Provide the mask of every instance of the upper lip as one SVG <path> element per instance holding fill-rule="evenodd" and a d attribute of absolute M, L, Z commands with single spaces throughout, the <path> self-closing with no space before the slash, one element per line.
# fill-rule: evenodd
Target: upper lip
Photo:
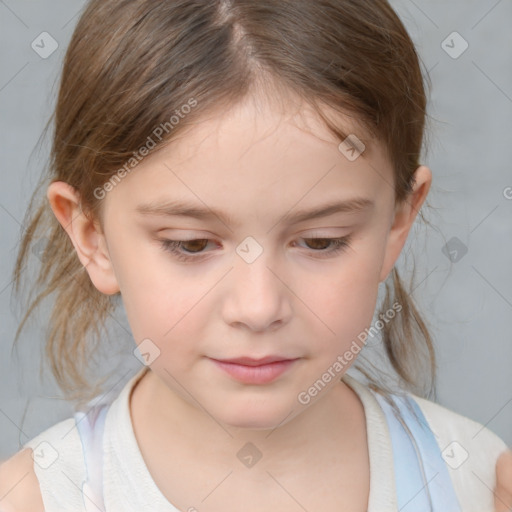
<path fill-rule="evenodd" d="M 292 360 L 297 358 L 284 357 L 280 356 L 266 356 L 266 357 L 258 359 L 247 357 L 241 357 L 229 359 L 215 359 L 218 361 L 228 363 L 238 364 L 248 366 L 259 366 L 279 361 L 287 361 Z"/>

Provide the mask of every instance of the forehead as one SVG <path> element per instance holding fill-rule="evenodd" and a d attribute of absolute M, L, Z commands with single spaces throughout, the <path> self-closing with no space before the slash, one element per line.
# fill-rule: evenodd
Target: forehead
<path fill-rule="evenodd" d="M 391 168 L 380 145 L 372 142 L 359 125 L 350 118 L 327 112 L 331 121 L 336 121 L 343 131 L 365 141 L 366 148 L 359 158 L 351 160 L 339 148 L 340 142 L 312 109 L 302 104 L 271 104 L 250 98 L 225 112 L 221 111 L 203 117 L 201 121 L 182 130 L 173 141 L 144 159 L 114 192 L 128 202 L 132 208 L 141 212 L 140 206 L 159 205 L 179 202 L 226 213 L 226 217 L 237 220 L 251 216 L 275 218 L 293 210 L 313 209 L 326 204 L 356 198 L 376 198 L 381 201 L 392 200 L 394 195 Z"/>
<path fill-rule="evenodd" d="M 271 98 L 252 95 L 227 110 L 218 110 L 205 116 L 198 122 L 185 128 L 179 136 L 158 152 L 164 158 L 171 155 L 175 163 L 189 159 L 202 152 L 216 150 L 215 157 L 240 161 L 252 151 L 260 154 L 262 158 L 268 156 L 275 158 L 270 150 L 275 149 L 281 151 L 282 156 L 293 159 L 294 153 L 331 151 L 342 142 L 325 124 L 316 111 L 307 103 L 292 96 L 281 101 L 280 97 Z M 357 118 L 335 112 L 325 105 L 321 111 L 343 132 L 364 142 L 365 146 L 364 159 L 376 152 L 383 152 L 379 142 L 372 139 Z M 282 151 L 287 147 L 287 152 Z"/>

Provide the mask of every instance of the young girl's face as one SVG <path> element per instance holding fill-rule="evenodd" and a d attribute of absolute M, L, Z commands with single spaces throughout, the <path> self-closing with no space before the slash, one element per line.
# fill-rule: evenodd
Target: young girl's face
<path fill-rule="evenodd" d="M 219 421 L 238 427 L 269 428 L 290 420 L 330 392 L 358 355 L 359 335 L 370 326 L 376 305 L 378 284 L 386 278 L 400 252 L 416 212 L 409 202 L 395 219 L 392 167 L 380 146 L 371 141 L 363 155 L 351 162 L 338 147 L 339 143 L 304 105 L 290 116 L 273 107 L 248 100 L 232 110 L 205 120 L 163 149 L 148 156 L 103 198 L 104 234 L 113 277 L 121 293 L 133 335 L 154 371 L 174 396 L 207 411 Z M 215 361 L 244 357 L 258 359 L 269 357 L 294 361 L 283 365 L 280 373 L 255 368 L 244 377 L 231 375 Z M 348 209 L 332 208 L 327 213 L 309 218 L 303 213 L 345 203 Z M 344 129 L 364 140 L 365 134 L 345 118 Z M 422 167 L 417 186 L 430 177 L 428 169 Z M 349 203 L 356 199 L 367 202 L 361 209 L 351 209 Z M 418 195 L 417 210 L 428 190 L 428 182 Z M 344 239 L 347 245 L 337 249 L 336 242 L 326 239 Z M 308 391 L 321 379 L 322 391 Z M 103 277 L 92 279 L 100 289 Z M 181 242 L 173 251 L 171 241 Z M 93 265 L 86 268 L 94 278 Z M 194 215 L 182 213 L 189 208 Z M 352 358 L 343 357 L 350 350 Z"/>

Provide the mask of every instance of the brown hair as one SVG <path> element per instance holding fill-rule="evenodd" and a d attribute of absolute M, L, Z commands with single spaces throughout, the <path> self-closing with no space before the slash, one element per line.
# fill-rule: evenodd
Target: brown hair
<path fill-rule="evenodd" d="M 158 127 L 167 127 L 156 148 L 162 147 L 205 116 L 244 99 L 251 91 L 264 90 L 275 96 L 293 93 L 312 107 L 341 142 L 348 136 L 321 110 L 326 106 L 361 123 L 365 130 L 359 138 L 369 146 L 373 139 L 382 143 L 393 165 L 396 205 L 407 199 L 419 161 L 424 137 L 427 101 L 419 57 L 403 24 L 386 0 L 166 0 L 90 0 L 79 20 L 66 53 L 54 118 L 54 132 L 48 172 L 32 199 L 14 273 L 15 291 L 19 293 L 22 274 L 31 246 L 46 237 L 38 277 L 16 335 L 16 342 L 29 316 L 46 297 L 54 298 L 45 352 L 56 380 L 68 399 L 91 399 L 98 391 L 83 374 L 98 343 L 108 317 L 116 307 L 116 296 L 103 295 L 94 287 L 76 255 L 69 238 L 52 213 L 46 197 L 36 198 L 50 181 L 66 181 L 80 193 L 83 211 L 101 219 L 101 202 L 97 193 L 124 168 L 145 145 Z M 435 356 L 432 340 L 427 328 L 394 267 L 386 283 L 386 296 L 380 311 L 387 311 L 396 299 L 403 310 L 382 328 L 383 346 L 394 370 L 407 388 L 421 395 L 431 392 L 435 382 Z M 369 378 L 372 387 L 386 394 L 387 387 L 362 366 L 355 366 Z M 180 121 L 169 130 L 169 119 L 175 112 Z M 426 392 L 420 380 L 426 373 L 430 380 Z M 185 116 L 178 115 L 192 100 Z"/>

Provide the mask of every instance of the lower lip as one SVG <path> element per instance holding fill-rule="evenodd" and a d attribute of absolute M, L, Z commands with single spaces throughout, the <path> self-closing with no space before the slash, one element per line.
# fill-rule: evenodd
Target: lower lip
<path fill-rule="evenodd" d="M 217 360 L 213 360 L 219 368 L 223 370 L 236 380 L 246 384 L 265 384 L 271 382 L 276 379 L 289 369 L 297 359 L 291 360 L 279 361 L 258 366 L 250 366 L 232 363 L 221 362 Z"/>

